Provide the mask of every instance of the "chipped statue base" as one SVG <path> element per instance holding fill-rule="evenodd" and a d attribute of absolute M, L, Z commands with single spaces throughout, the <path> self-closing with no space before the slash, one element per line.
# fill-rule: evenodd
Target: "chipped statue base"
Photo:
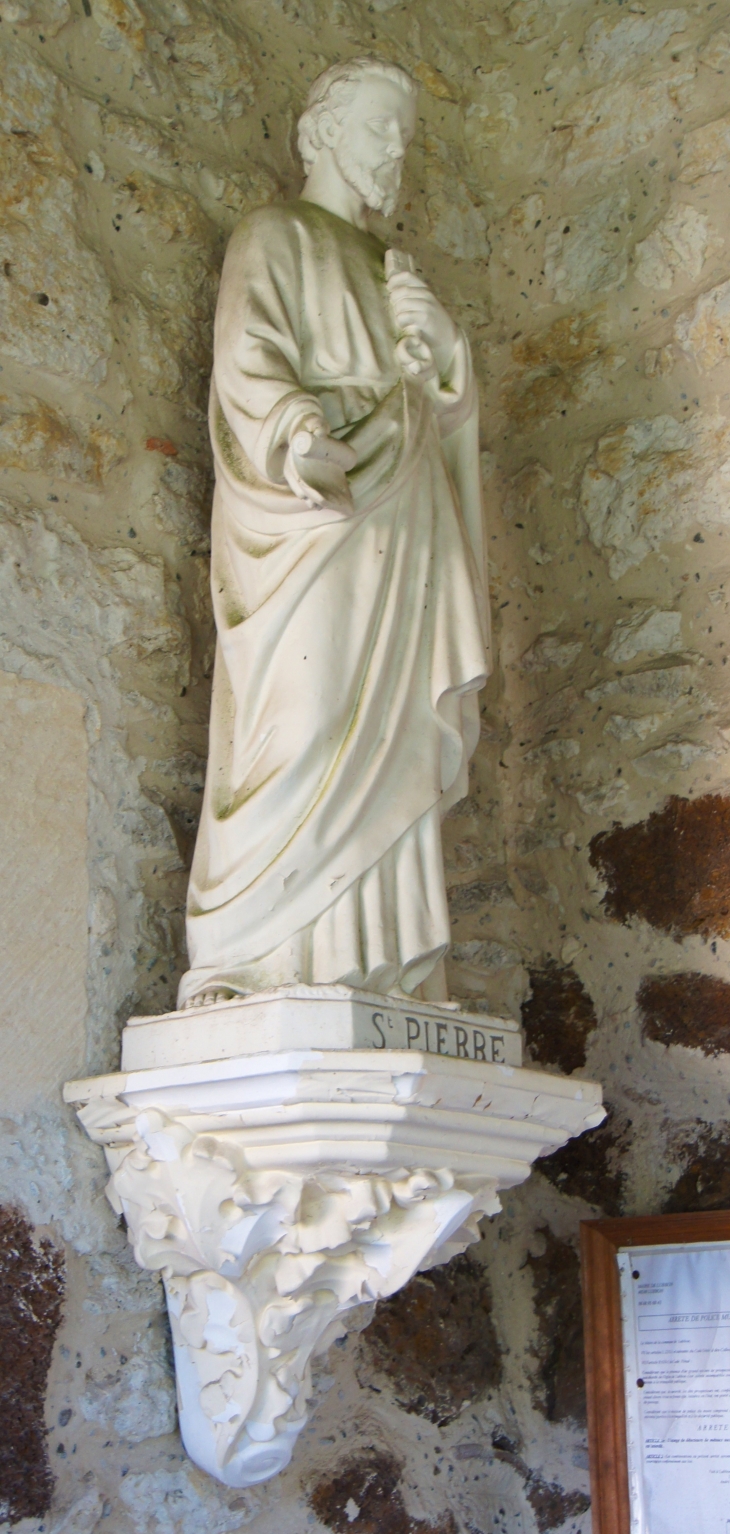
<path fill-rule="evenodd" d="M 244 1487 L 272 1477 L 287 1465 L 307 1416 L 311 1359 L 363 1318 L 362 1307 L 396 1292 L 420 1269 L 444 1262 L 478 1238 L 478 1218 L 500 1211 L 498 1191 L 525 1181 L 534 1160 L 603 1120 L 599 1086 L 521 1068 L 517 1024 L 393 998 L 366 996 L 343 987 L 295 987 L 155 1019 L 133 1019 L 124 1031 L 121 1073 L 67 1084 L 65 1093 L 92 1139 L 104 1146 L 111 1174 L 107 1193 L 116 1212 L 125 1216 L 137 1261 L 164 1278 L 173 1337 L 181 1434 L 194 1463 L 230 1487 Z"/>

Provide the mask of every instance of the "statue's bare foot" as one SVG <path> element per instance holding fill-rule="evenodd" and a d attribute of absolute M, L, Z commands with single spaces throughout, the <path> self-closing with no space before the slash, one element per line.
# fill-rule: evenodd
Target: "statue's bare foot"
<path fill-rule="evenodd" d="M 197 994 L 183 1002 L 181 1010 L 188 1010 L 194 1008 L 208 1007 L 232 999 L 235 993 L 227 989 L 210 989 Z"/>

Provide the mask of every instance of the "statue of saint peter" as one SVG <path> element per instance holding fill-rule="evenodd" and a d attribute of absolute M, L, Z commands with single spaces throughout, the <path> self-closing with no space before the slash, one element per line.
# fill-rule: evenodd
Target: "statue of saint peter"
<path fill-rule="evenodd" d="M 213 513 L 212 589 L 218 637 L 204 803 L 190 881 L 187 924 L 190 968 L 181 981 L 179 1005 L 193 1005 L 291 984 L 342 984 L 372 992 L 445 1000 L 442 959 L 450 942 L 440 835 L 440 818 L 466 791 L 468 761 L 478 738 L 477 694 L 488 674 L 477 398 L 467 340 L 409 261 L 368 232 L 368 209 L 392 215 L 416 118 L 416 85 L 402 69 L 372 57 L 334 65 L 314 83 L 298 128 L 307 181 L 297 202 L 261 208 L 242 219 L 227 248 L 217 309 L 209 420 L 217 474 Z"/>

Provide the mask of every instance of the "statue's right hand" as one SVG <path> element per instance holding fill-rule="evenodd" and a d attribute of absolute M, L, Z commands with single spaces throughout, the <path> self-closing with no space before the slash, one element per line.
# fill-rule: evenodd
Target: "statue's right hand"
<path fill-rule="evenodd" d="M 357 463 L 357 455 L 353 448 L 331 436 L 318 418 L 313 422 L 305 421 L 291 438 L 283 469 L 284 477 L 294 494 L 312 509 L 328 508 L 352 516 L 354 509 L 351 492 L 346 475 Z"/>

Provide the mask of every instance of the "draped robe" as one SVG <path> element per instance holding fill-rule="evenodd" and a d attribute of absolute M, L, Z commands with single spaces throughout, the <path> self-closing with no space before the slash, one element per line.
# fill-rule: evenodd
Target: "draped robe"
<path fill-rule="evenodd" d="M 226 253 L 216 317 L 210 424 L 216 471 L 212 536 L 212 588 L 217 636 L 206 785 L 189 889 L 187 923 L 190 968 L 180 984 L 179 1004 L 214 986 L 239 994 L 291 982 L 347 984 L 383 992 L 396 988 L 425 995 L 449 942 L 439 819 L 466 791 L 468 759 L 478 739 L 477 692 L 488 674 L 476 396 L 468 345 L 461 332 L 448 377 L 424 380 L 401 369 L 380 241 L 317 205 L 304 201 L 258 210 L 237 226 Z M 308 508 L 282 477 L 285 449 L 298 424 L 314 414 L 358 453 L 349 476 L 355 513 Z"/>

